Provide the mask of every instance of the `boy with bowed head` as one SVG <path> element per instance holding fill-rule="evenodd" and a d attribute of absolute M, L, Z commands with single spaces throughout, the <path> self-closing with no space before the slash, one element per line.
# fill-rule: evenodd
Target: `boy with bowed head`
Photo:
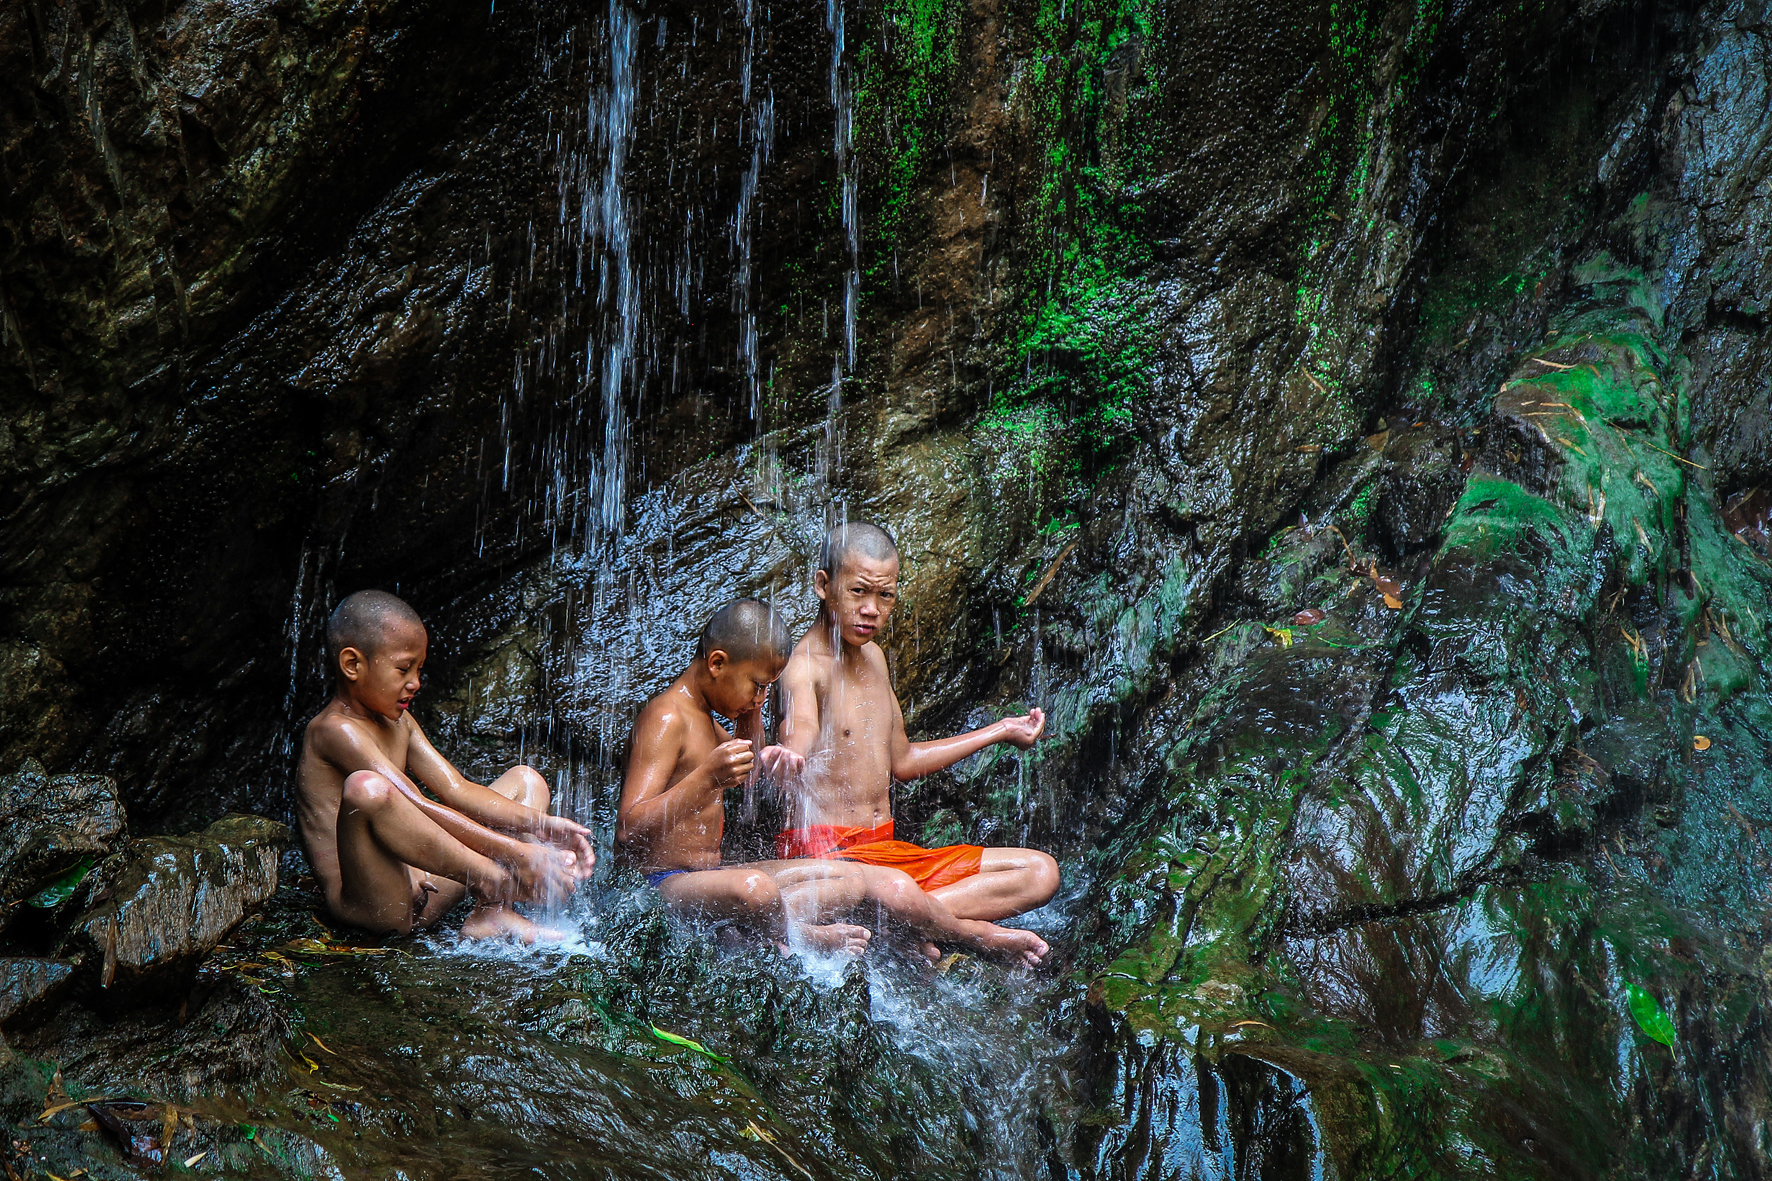
<path fill-rule="evenodd" d="M 793 639 L 784 621 L 763 602 L 746 597 L 721 608 L 708 620 L 688 668 L 643 708 L 636 721 L 618 817 L 617 844 L 625 860 L 639 868 L 673 911 L 695 918 L 733 921 L 779 944 L 789 940 L 819 950 L 859 956 L 868 947 L 872 931 L 843 920 L 852 912 L 872 913 L 912 932 L 921 940 L 958 943 L 995 957 L 1030 962 L 1032 934 L 956 917 L 903 874 L 829 860 L 791 858 L 732 866 L 721 864 L 725 790 L 751 784 L 762 770 L 779 779 L 796 777 L 803 768 L 799 755 L 781 746 L 763 746 L 762 704 L 786 664 Z M 714 714 L 733 720 L 735 734 L 718 724 Z"/>
<path fill-rule="evenodd" d="M 335 695 L 305 729 L 297 778 L 298 821 L 304 847 L 324 892 L 327 908 L 337 919 L 379 933 L 404 933 L 431 926 L 467 894 L 477 903 L 461 929 L 463 936 L 533 941 L 549 933 L 510 908 L 511 901 L 542 902 L 566 896 L 591 874 L 595 862 L 587 828 L 547 812 L 551 797 L 543 777 L 529 766 L 515 766 L 488 785 L 472 783 L 431 745 L 410 712 L 427 654 L 428 634 L 412 607 L 391 594 L 367 589 L 344 598 L 327 621 L 327 648 Z"/>

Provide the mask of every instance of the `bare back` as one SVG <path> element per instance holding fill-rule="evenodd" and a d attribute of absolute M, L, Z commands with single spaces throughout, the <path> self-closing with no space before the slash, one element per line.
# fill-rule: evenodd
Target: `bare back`
<path fill-rule="evenodd" d="M 367 721 L 353 715 L 335 698 L 305 727 L 297 780 L 297 818 L 306 854 L 329 900 L 337 898 L 342 886 L 337 843 L 338 816 L 346 778 L 358 770 L 380 770 L 363 756 L 367 747 L 400 772 L 406 772 L 416 725 L 408 714 L 393 722 Z"/>
<path fill-rule="evenodd" d="M 892 687 L 884 654 L 876 642 L 854 647 L 838 643 L 844 658 L 836 658 L 828 627 L 814 626 L 795 648 L 783 677 L 784 705 L 783 742 L 807 757 L 801 796 L 792 803 L 791 827 L 821 824 L 874 828 L 891 820 L 890 792 L 893 745 L 904 741 L 902 712 Z M 815 732 L 809 743 L 804 738 L 806 729 Z"/>
<path fill-rule="evenodd" d="M 640 869 L 710 869 L 720 866 L 724 820 L 723 794 L 717 790 L 666 795 L 703 766 L 718 747 L 732 740 L 732 735 L 691 699 L 681 678 L 647 703 L 636 720 L 621 802 L 617 841 L 626 860 Z M 653 803 L 663 803 L 669 814 L 651 827 L 631 823 L 629 817 Z"/>

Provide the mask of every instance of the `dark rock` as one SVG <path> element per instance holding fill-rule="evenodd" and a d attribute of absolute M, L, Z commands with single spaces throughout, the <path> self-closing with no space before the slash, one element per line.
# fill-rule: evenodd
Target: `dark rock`
<path fill-rule="evenodd" d="M 0 780 L 0 830 L 8 836 L 0 852 L 0 915 L 10 915 L 17 903 L 37 892 L 51 879 L 75 866 L 83 857 L 99 858 L 109 852 L 125 828 L 125 818 L 114 781 L 102 775 L 48 775 L 41 764 L 29 759 L 18 770 Z"/>
<path fill-rule="evenodd" d="M 102 965 L 100 983 L 108 989 L 115 981 L 190 966 L 215 946 L 252 909 L 275 893 L 279 855 L 287 837 L 287 826 L 258 816 L 230 814 L 198 834 L 138 839 L 100 868 L 93 889 L 94 906 L 79 918 L 68 943 L 89 949 Z"/>
<path fill-rule="evenodd" d="M 40 1003 L 50 1000 L 72 976 L 77 965 L 66 960 L 9 957 L 0 959 L 0 1024 L 10 1021 Z"/>

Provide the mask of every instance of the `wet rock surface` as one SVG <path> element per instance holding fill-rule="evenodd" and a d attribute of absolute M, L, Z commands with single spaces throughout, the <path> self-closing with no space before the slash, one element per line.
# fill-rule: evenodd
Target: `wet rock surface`
<path fill-rule="evenodd" d="M 190 965 L 213 949 L 242 918 L 276 891 L 278 861 L 289 832 L 285 825 L 256 816 L 228 815 L 197 834 L 137 839 L 98 869 L 89 888 L 89 908 L 76 919 L 65 946 L 78 949 L 99 965 L 99 986 L 108 989 L 119 982 L 138 985 L 151 975 Z"/>
<path fill-rule="evenodd" d="M 6 834 L 4 846 L 0 846 L 0 929 L 13 917 L 14 911 L 55 879 L 108 854 L 124 833 L 125 817 L 114 781 L 99 775 L 48 775 L 41 764 L 31 759 L 0 781 L 0 827 Z"/>
<path fill-rule="evenodd" d="M 28 1013 L 31 1008 L 52 997 L 72 977 L 76 965 L 65 960 L 12 957 L 0 957 L 0 1025 Z"/>

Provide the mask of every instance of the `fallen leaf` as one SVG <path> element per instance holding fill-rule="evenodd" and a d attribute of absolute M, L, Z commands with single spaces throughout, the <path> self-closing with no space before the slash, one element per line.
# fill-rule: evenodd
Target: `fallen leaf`
<path fill-rule="evenodd" d="M 316 1073 L 320 1068 L 316 1062 L 302 1053 L 301 1060 L 309 1066 L 310 1073 Z"/>
<path fill-rule="evenodd" d="M 1307 608 L 1296 613 L 1292 620 L 1293 625 L 1304 627 L 1313 626 L 1326 618 L 1327 613 L 1320 608 Z"/>
<path fill-rule="evenodd" d="M 1252 1026 L 1257 1026 L 1272 1029 L 1273 1027 L 1267 1023 L 1251 1019 L 1246 1019 L 1237 1021 L 1232 1023 L 1233 1027 Z"/>
<path fill-rule="evenodd" d="M 1369 575 L 1375 586 L 1383 595 L 1394 597 L 1401 597 L 1403 590 L 1401 584 L 1391 577 L 1373 570 Z"/>
<path fill-rule="evenodd" d="M 1654 1041 L 1670 1047 L 1674 1044 L 1676 1036 L 1674 1025 L 1658 1000 L 1645 989 L 1634 983 L 1626 982 L 1629 1010 L 1643 1032 Z"/>
<path fill-rule="evenodd" d="M 1282 648 L 1289 648 L 1293 642 L 1293 635 L 1291 628 L 1272 628 L 1264 626 L 1264 630 L 1280 641 Z"/>
<path fill-rule="evenodd" d="M 336 1052 L 332 1051 L 318 1036 L 308 1031 L 306 1035 L 321 1049 L 329 1054 L 336 1056 Z"/>
<path fill-rule="evenodd" d="M 1382 599 L 1386 607 L 1393 610 L 1402 608 L 1402 600 L 1393 594 L 1382 594 Z"/>
<path fill-rule="evenodd" d="M 942 957 L 936 964 L 934 969 L 938 975 L 946 976 L 950 971 L 960 963 L 972 957 L 963 953 L 953 952 Z"/>
<path fill-rule="evenodd" d="M 1320 453 L 1324 448 L 1320 445 L 1307 444 L 1296 447 L 1295 451 L 1299 453 Z"/>
<path fill-rule="evenodd" d="M 153 1117 L 156 1113 L 147 1104 L 133 1101 L 112 1101 L 103 1103 L 88 1103 L 87 1108 L 98 1125 L 116 1140 L 126 1159 L 136 1164 L 160 1165 L 164 1159 L 164 1152 L 159 1139 L 129 1126 L 134 1122 Z"/>
<path fill-rule="evenodd" d="M 1700 734 L 1694 736 L 1693 745 L 1695 750 L 1701 752 L 1708 750 L 1712 744 L 1711 740 L 1705 735 Z"/>
<path fill-rule="evenodd" d="M 28 905 L 41 909 L 51 909 L 66 901 L 93 869 L 93 857 L 87 856 L 47 887 L 28 900 Z"/>
<path fill-rule="evenodd" d="M 722 1064 L 728 1063 L 728 1059 L 710 1050 L 695 1040 L 663 1030 L 656 1026 L 651 1026 L 652 1033 L 662 1041 L 689 1049 L 712 1060 Z"/>
<path fill-rule="evenodd" d="M 206 1150 L 185 1159 L 183 1163 L 185 1167 L 190 1168 L 203 1159 L 209 1154 Z"/>
<path fill-rule="evenodd" d="M 76 1100 L 68 1100 L 45 1109 L 39 1117 L 39 1122 L 45 1122 L 52 1116 L 72 1107 L 78 1106 L 84 1101 Z"/>

